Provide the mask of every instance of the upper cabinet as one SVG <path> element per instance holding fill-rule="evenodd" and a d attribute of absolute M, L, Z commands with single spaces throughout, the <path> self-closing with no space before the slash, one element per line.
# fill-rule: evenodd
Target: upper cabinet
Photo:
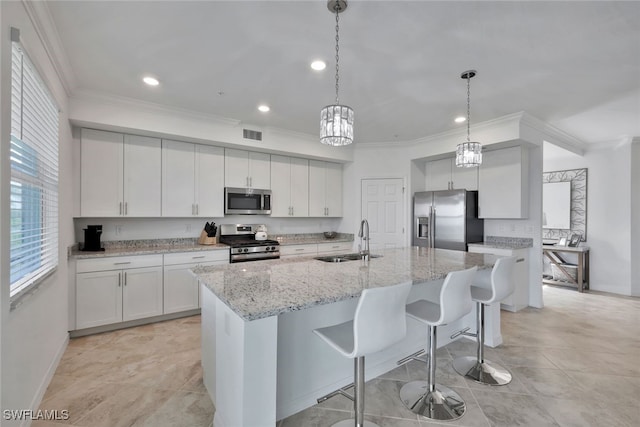
<path fill-rule="evenodd" d="M 275 155 L 271 155 L 271 162 L 272 217 L 304 217 L 309 216 L 309 161 L 305 159 Z"/>
<path fill-rule="evenodd" d="M 529 198 L 528 187 L 528 148 L 519 146 L 509 148 L 483 152 L 483 162 L 479 169 L 478 181 L 479 217 L 487 219 L 523 219 L 528 218 L 528 202 Z"/>
<path fill-rule="evenodd" d="M 87 217 L 114 217 L 119 216 L 142 217 L 160 216 L 161 206 L 161 144 L 159 139 L 141 136 L 123 135 L 118 133 L 87 129 L 81 129 L 81 182 L 80 215 Z"/>
<path fill-rule="evenodd" d="M 168 140 L 162 140 L 162 216 L 177 217 L 199 216 L 204 217 L 220 217 L 224 215 L 224 149 L 219 147 Z"/>
<path fill-rule="evenodd" d="M 444 158 L 446 159 L 435 160 L 426 162 L 426 190 L 430 191 L 460 189 L 473 190 L 478 190 L 478 168 L 474 167 L 470 168 L 458 167 L 455 164 L 455 158 Z"/>
<path fill-rule="evenodd" d="M 342 178 L 342 164 L 311 160 L 309 162 L 309 216 L 316 217 L 322 216 L 337 217 L 342 216 L 342 191 L 343 187 Z"/>
<path fill-rule="evenodd" d="M 265 189 L 271 189 L 271 179 L 270 175 L 271 167 L 269 154 L 233 149 L 224 149 L 225 163 L 224 167 L 225 175 L 225 187 L 231 187 Z"/>

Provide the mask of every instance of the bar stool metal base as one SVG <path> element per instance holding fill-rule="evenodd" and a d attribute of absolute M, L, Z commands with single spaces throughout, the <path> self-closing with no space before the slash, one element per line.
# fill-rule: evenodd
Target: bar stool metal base
<path fill-rule="evenodd" d="M 508 370 L 501 366 L 486 360 L 483 362 L 479 362 L 477 358 L 472 356 L 458 357 L 453 362 L 453 366 L 456 372 L 479 383 L 487 385 L 505 385 L 511 382 L 512 376 Z"/>
<path fill-rule="evenodd" d="M 456 392 L 444 386 L 436 384 L 434 392 L 428 392 L 428 383 L 425 381 L 411 381 L 403 386 L 400 391 L 400 397 L 405 406 L 414 413 L 430 419 L 437 420 L 448 421 L 455 420 L 463 416 L 466 410 L 466 404 Z"/>
<path fill-rule="evenodd" d="M 355 424 L 355 419 L 347 419 L 338 422 L 332 425 L 331 427 L 353 427 L 357 424 Z M 381 427 L 375 423 L 372 422 L 365 419 L 364 424 L 359 425 L 358 427 L 362 426 L 363 427 Z"/>

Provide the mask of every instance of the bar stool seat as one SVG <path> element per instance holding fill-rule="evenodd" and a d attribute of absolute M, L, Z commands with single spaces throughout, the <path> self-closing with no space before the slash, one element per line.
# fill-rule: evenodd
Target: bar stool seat
<path fill-rule="evenodd" d="M 448 273 L 444 281 L 439 296 L 439 303 L 435 303 L 425 300 L 418 300 L 406 306 L 407 315 L 427 325 L 428 329 L 428 376 L 427 381 L 412 381 L 404 385 L 400 391 L 400 397 L 405 406 L 413 412 L 429 419 L 450 421 L 462 417 L 466 410 L 466 405 L 462 398 L 454 391 L 435 382 L 437 337 L 436 335 L 437 327 L 458 320 L 472 311 L 472 303 L 470 289 L 471 283 L 476 273 L 477 266 L 470 269 Z"/>
<path fill-rule="evenodd" d="M 344 388 L 329 395 L 342 394 L 354 401 L 355 418 L 341 421 L 332 426 L 337 427 L 378 427 L 375 423 L 364 420 L 364 370 L 365 356 L 382 350 L 402 340 L 406 334 L 406 301 L 413 282 L 409 281 L 397 285 L 375 288 L 365 289 L 360 296 L 353 320 L 330 326 L 313 330 L 313 332 L 325 341 L 336 351 L 346 357 L 354 359 L 354 397 L 350 396 L 344 392 Z M 322 397 L 319 401 L 327 399 Z"/>
<path fill-rule="evenodd" d="M 477 326 L 476 330 L 477 344 L 477 356 L 465 356 L 454 359 L 453 366 L 456 372 L 479 383 L 489 385 L 505 385 L 512 381 L 512 375 L 506 368 L 484 359 L 484 314 L 485 306 L 492 303 L 501 301 L 514 292 L 515 284 L 513 277 L 513 271 L 515 267 L 516 257 L 504 257 L 497 260 L 490 274 L 478 274 L 471 288 L 471 298 L 477 305 Z"/>

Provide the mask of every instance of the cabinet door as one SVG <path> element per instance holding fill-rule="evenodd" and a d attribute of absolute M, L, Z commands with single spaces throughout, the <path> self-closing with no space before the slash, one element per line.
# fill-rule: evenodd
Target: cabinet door
<path fill-rule="evenodd" d="M 271 217 L 286 217 L 292 215 L 291 210 L 292 206 L 291 199 L 291 189 L 293 184 L 291 180 L 291 158 L 286 156 L 271 155 L 272 210 Z M 308 192 L 307 188 L 304 192 Z"/>
<path fill-rule="evenodd" d="M 452 171 L 452 158 L 444 158 L 446 159 L 435 160 L 426 162 L 426 191 L 450 190 L 450 186 Z"/>
<path fill-rule="evenodd" d="M 199 308 L 199 300 L 198 281 L 189 270 L 198 265 L 196 264 L 187 264 L 164 266 L 164 284 L 163 282 L 164 293 L 163 312 L 165 314 L 195 309 Z"/>
<path fill-rule="evenodd" d="M 123 270 L 123 277 L 122 320 L 126 321 L 149 317 L 162 314 L 163 306 L 163 287 L 162 266 L 152 267 Z"/>
<path fill-rule="evenodd" d="M 204 217 L 224 217 L 224 149 L 218 147 L 196 144 L 195 148 L 196 152 L 195 172 L 196 176 L 195 185 L 195 212 L 197 216 Z"/>
<path fill-rule="evenodd" d="M 158 217 L 161 213 L 161 139 L 139 136 L 125 135 L 124 150 L 124 212 L 125 216 L 150 217 Z"/>
<path fill-rule="evenodd" d="M 81 176 L 80 215 L 86 217 L 111 217 L 123 215 L 123 144 L 124 138 L 122 134 L 88 129 L 81 129 L 81 147 L 80 162 Z"/>
<path fill-rule="evenodd" d="M 185 217 L 195 215 L 194 189 L 195 185 L 194 156 L 194 144 L 168 140 L 162 140 L 162 216 L 175 217 Z"/>
<path fill-rule="evenodd" d="M 249 165 L 248 152 L 244 150 L 228 149 L 224 150 L 225 163 L 224 167 L 225 179 L 225 187 L 235 187 L 244 188 L 249 186 Z"/>
<path fill-rule="evenodd" d="M 512 147 L 483 153 L 483 162 L 479 170 L 478 188 L 479 208 L 479 218 L 508 219 L 522 219 L 528 217 L 528 164 L 527 149 L 523 147 Z"/>
<path fill-rule="evenodd" d="M 253 188 L 262 189 L 271 189 L 271 180 L 270 173 L 271 169 L 270 162 L 270 155 L 256 152 L 249 152 L 249 186 Z"/>
<path fill-rule="evenodd" d="M 478 189 L 478 167 L 457 167 L 455 164 L 455 159 L 452 159 L 452 171 L 451 175 L 452 185 L 452 189 L 464 189 L 470 191 L 474 191 Z"/>
<path fill-rule="evenodd" d="M 343 206 L 342 198 L 343 194 L 342 169 L 342 165 L 335 163 L 325 163 L 326 172 L 325 185 L 326 185 L 325 192 L 326 215 L 333 217 L 342 217 L 342 204 Z"/>
<path fill-rule="evenodd" d="M 120 270 L 105 271 L 76 274 L 76 329 L 81 329 L 115 323 L 122 321 L 122 274 Z"/>
<path fill-rule="evenodd" d="M 325 194 L 326 180 L 326 169 L 323 161 L 309 160 L 309 216 L 316 217 L 325 216 L 326 214 Z"/>
<path fill-rule="evenodd" d="M 292 211 L 292 216 L 299 217 L 309 217 L 309 161 L 305 159 L 295 158 L 291 158 L 290 183 L 290 196 Z"/>

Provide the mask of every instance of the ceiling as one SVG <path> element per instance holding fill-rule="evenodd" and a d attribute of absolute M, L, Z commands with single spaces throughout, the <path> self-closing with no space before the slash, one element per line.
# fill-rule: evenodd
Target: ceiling
<path fill-rule="evenodd" d="M 471 80 L 471 125 L 523 110 L 586 143 L 607 142 L 640 133 L 640 2 L 541 2 L 350 0 L 347 10 L 340 15 L 340 102 L 355 109 L 355 143 L 409 141 L 467 125 L 454 123 L 453 118 L 466 115 L 466 81 L 459 77 L 463 71 L 476 68 L 478 75 Z M 71 71 L 65 78 L 72 93 L 97 93 L 125 97 L 238 120 L 245 124 L 318 134 L 320 108 L 335 102 L 335 16 L 328 11 L 325 0 L 289 1 L 48 1 L 48 6 Z M 162 85 L 151 89 L 140 81 L 145 74 L 156 75 Z M 318 73 L 310 69 L 311 61 L 318 58 L 326 60 L 328 69 Z M 271 111 L 265 114 L 256 110 L 259 103 L 269 104 Z"/>

